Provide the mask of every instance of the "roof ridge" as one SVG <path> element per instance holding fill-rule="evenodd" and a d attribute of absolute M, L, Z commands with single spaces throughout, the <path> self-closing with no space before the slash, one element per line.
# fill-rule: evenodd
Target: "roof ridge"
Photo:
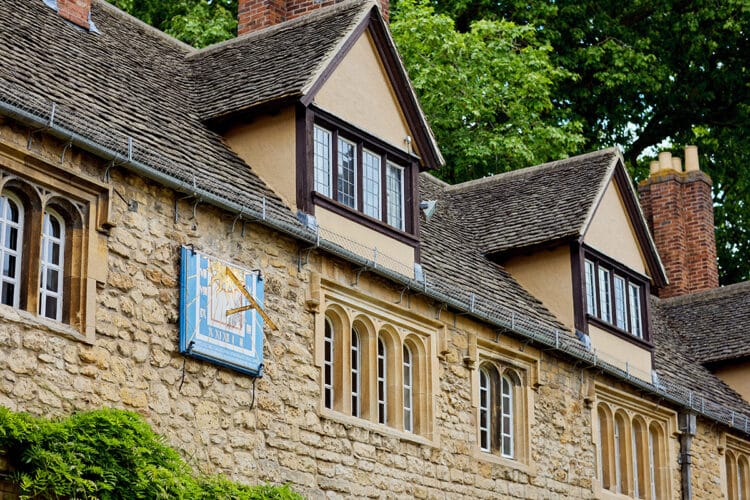
<path fill-rule="evenodd" d="M 685 295 L 662 299 L 658 299 L 666 306 L 677 305 L 700 301 L 706 301 L 717 298 L 721 298 L 738 294 L 750 292 L 750 280 L 722 286 L 706 290 L 695 292 Z"/>
<path fill-rule="evenodd" d="M 112 14 L 127 18 L 129 22 L 137 25 L 141 28 L 162 39 L 166 42 L 170 43 L 185 51 L 187 56 L 197 51 L 197 49 L 186 43 L 162 31 L 155 27 L 148 24 L 105 0 L 94 0 L 98 7 L 108 10 Z"/>
<path fill-rule="evenodd" d="M 201 49 L 196 49 L 194 53 L 189 55 L 188 58 L 193 58 L 209 54 L 232 46 L 238 44 L 246 43 L 254 39 L 265 37 L 272 33 L 305 25 L 325 17 L 333 15 L 341 11 L 360 5 L 376 5 L 375 0 L 345 0 L 345 1 L 317 9 L 311 12 L 293 19 L 272 25 L 259 30 L 240 35 L 234 38 L 217 43 Z"/>
<path fill-rule="evenodd" d="M 425 178 L 425 179 L 438 185 L 444 189 L 452 187 L 452 185 L 429 172 L 422 172 L 419 174 Z"/>
<path fill-rule="evenodd" d="M 550 161 L 545 163 L 520 169 L 495 174 L 453 185 L 448 188 L 450 191 L 455 192 L 473 188 L 478 185 L 487 184 L 492 182 L 529 174 L 542 170 L 556 167 L 568 162 L 581 160 L 599 156 L 603 156 L 619 151 L 617 147 L 612 147 L 595 151 L 562 159 Z"/>

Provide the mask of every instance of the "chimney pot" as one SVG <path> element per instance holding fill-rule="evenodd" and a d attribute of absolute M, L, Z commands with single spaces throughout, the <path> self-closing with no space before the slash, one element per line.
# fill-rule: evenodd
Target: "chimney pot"
<path fill-rule="evenodd" d="M 659 162 L 655 160 L 651 161 L 649 165 L 650 169 L 649 174 L 652 175 L 657 174 L 659 171 Z"/>
<path fill-rule="evenodd" d="M 666 171 L 672 169 L 672 156 L 671 152 L 666 151 L 659 153 L 658 158 L 659 163 L 660 171 Z"/>
<path fill-rule="evenodd" d="M 675 171 L 680 172 L 682 172 L 682 162 L 680 158 L 678 157 L 673 157 L 671 161 L 672 161 L 672 167 Z"/>
<path fill-rule="evenodd" d="M 700 169 L 699 163 L 698 150 L 697 146 L 691 145 L 684 148 L 685 160 L 685 172 L 699 171 Z"/>

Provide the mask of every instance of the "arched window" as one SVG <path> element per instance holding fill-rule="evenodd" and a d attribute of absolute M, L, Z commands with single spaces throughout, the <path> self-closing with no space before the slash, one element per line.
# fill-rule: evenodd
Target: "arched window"
<path fill-rule="evenodd" d="M 667 479 L 664 475 L 666 469 L 663 458 L 665 451 L 664 435 L 660 427 L 657 423 L 653 422 L 649 426 L 649 456 L 650 480 L 651 498 L 654 499 L 666 497 L 665 486 Z"/>
<path fill-rule="evenodd" d="M 23 234 L 23 209 L 21 203 L 11 196 L 4 194 L 0 198 L 0 256 L 2 260 L 2 276 L 0 277 L 2 284 L 1 298 L 2 304 L 18 307 L 20 302 L 22 248 Z"/>
<path fill-rule="evenodd" d="M 608 408 L 600 404 L 597 408 L 597 412 L 599 432 L 598 472 L 602 482 L 603 489 L 612 489 L 616 483 L 614 479 L 614 453 L 612 444 L 613 428 L 612 422 Z"/>
<path fill-rule="evenodd" d="M 324 340 L 324 404 L 326 408 L 332 409 L 334 400 L 334 336 L 333 327 L 330 320 L 326 317 L 325 321 Z"/>
<path fill-rule="evenodd" d="M 738 500 L 748 500 L 750 497 L 750 468 L 748 464 L 748 459 L 746 455 L 742 455 L 738 457 L 737 464 L 737 484 Z"/>
<path fill-rule="evenodd" d="M 480 447 L 482 451 L 491 451 L 491 392 L 490 377 L 487 372 L 487 368 L 483 367 L 479 371 L 480 382 L 479 387 L 479 419 Z"/>
<path fill-rule="evenodd" d="M 379 336 L 377 340 L 377 396 L 378 418 L 378 423 L 385 424 L 387 423 L 387 406 L 388 402 L 387 393 L 387 359 L 386 348 L 382 338 Z"/>
<path fill-rule="evenodd" d="M 725 463 L 727 482 L 727 496 L 728 500 L 739 500 L 738 485 L 738 470 L 736 458 L 733 453 L 728 451 L 725 455 Z"/>
<path fill-rule="evenodd" d="M 403 421 L 404 431 L 413 432 L 413 362 L 412 353 L 409 347 L 405 345 L 403 347 Z"/>
<path fill-rule="evenodd" d="M 47 209 L 44 213 L 41 242 L 40 267 L 39 315 L 58 321 L 62 321 L 64 260 L 65 238 L 65 226 L 62 218 L 51 209 Z"/>
<path fill-rule="evenodd" d="M 352 328 L 351 333 L 351 414 L 354 416 L 360 416 L 361 398 L 361 350 L 360 337 L 356 329 Z"/>
<path fill-rule="evenodd" d="M 618 413 L 615 417 L 614 428 L 614 446 L 615 484 L 617 493 L 627 493 L 627 459 L 626 430 L 625 422 L 622 414 Z"/>
<path fill-rule="evenodd" d="M 508 375 L 501 376 L 501 406 L 500 410 L 501 424 L 501 454 L 505 457 L 513 458 L 514 454 L 514 400 L 513 389 L 515 385 Z"/>
<path fill-rule="evenodd" d="M 636 498 L 644 498 L 649 481 L 646 466 L 650 461 L 649 455 L 646 454 L 644 447 L 646 437 L 644 423 L 641 419 L 634 419 L 631 432 L 632 440 L 631 447 L 633 454 L 633 496 Z"/>

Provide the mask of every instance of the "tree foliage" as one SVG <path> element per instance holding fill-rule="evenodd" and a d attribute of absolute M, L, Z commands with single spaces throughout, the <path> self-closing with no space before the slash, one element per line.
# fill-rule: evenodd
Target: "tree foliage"
<path fill-rule="evenodd" d="M 402 0 L 393 13 L 391 30 L 421 103 L 435 133 L 447 163 L 440 175 L 448 181 L 455 182 L 514 169 L 565 156 L 583 142 L 580 124 L 568 117 L 565 109 L 553 105 L 551 91 L 562 81 L 573 76 L 550 62 L 550 46 L 538 41 L 534 28 L 500 20 L 479 20 L 472 23 L 469 31 L 462 33 L 456 30 L 452 18 L 434 13 L 432 5 L 420 0 Z"/>
<path fill-rule="evenodd" d="M 302 498 L 287 487 L 260 486 L 254 487 L 233 483 L 219 476 L 195 476 L 177 452 L 167 446 L 137 414 L 120 410 L 104 409 L 76 414 L 66 419 L 52 421 L 12 412 L 0 406 L 0 453 L 6 457 L 14 470 L 13 477 L 19 488 L 22 499 L 45 498 L 149 499 L 177 499 L 296 500 Z"/>
<path fill-rule="evenodd" d="M 112 4 L 151 25 L 194 47 L 201 48 L 236 36 L 237 28 L 237 0 L 107 0 Z"/>
<path fill-rule="evenodd" d="M 475 19 L 504 19 L 535 28 L 538 38 L 552 47 L 551 63 L 578 76 L 574 79 L 559 79 L 553 92 L 554 103 L 572 111 L 571 119 L 581 123 L 586 140 L 577 149 L 581 152 L 617 144 L 623 147 L 626 159 L 638 177 L 643 175 L 643 170 L 638 171 L 638 158 L 664 143 L 674 145 L 696 144 L 702 149 L 703 169 L 713 177 L 720 278 L 723 284 L 750 279 L 750 259 L 746 259 L 750 229 L 750 172 L 747 161 L 750 156 L 750 144 L 746 140 L 750 128 L 748 70 L 750 59 L 750 4 L 745 0 L 727 0 L 720 2 L 705 0 L 667 0 L 622 2 L 617 0 L 549 0 L 537 2 L 522 0 L 442 0 L 435 4 L 438 10 L 451 16 L 460 30 L 467 31 Z"/>

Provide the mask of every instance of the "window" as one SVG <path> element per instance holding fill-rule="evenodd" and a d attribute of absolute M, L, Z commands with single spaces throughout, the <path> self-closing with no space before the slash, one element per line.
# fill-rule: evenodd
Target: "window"
<path fill-rule="evenodd" d="M 2 278 L 2 303 L 14 307 L 19 307 L 20 288 L 19 283 L 21 264 L 21 243 L 23 239 L 23 217 L 22 206 L 18 200 L 10 197 L 7 193 L 0 197 L 0 249 L 3 267 Z"/>
<path fill-rule="evenodd" d="M 728 500 L 746 500 L 750 499 L 750 443 L 738 439 L 729 435 L 727 437 L 727 449 L 725 453 L 726 490 Z"/>
<path fill-rule="evenodd" d="M 670 498 L 669 489 L 668 466 L 667 429 L 675 427 L 675 415 L 666 409 L 654 411 L 647 402 L 628 397 L 621 397 L 613 391 L 605 394 L 603 390 L 596 395 L 599 400 L 595 411 L 596 421 L 597 471 L 600 487 L 605 490 L 635 498 L 654 500 Z"/>
<path fill-rule="evenodd" d="M 324 345 L 324 404 L 326 408 L 333 408 L 334 394 L 333 395 L 334 385 L 334 350 L 333 327 L 330 320 L 326 318 L 325 322 Z"/>
<path fill-rule="evenodd" d="M 62 218 L 50 209 L 44 212 L 41 247 L 40 264 L 40 282 L 39 311 L 40 315 L 54 320 L 61 321 L 62 317 L 63 291 L 63 268 L 65 233 L 65 227 Z"/>
<path fill-rule="evenodd" d="M 590 319 L 600 322 L 603 326 L 607 326 L 618 332 L 624 332 L 639 339 L 645 339 L 644 324 L 644 310 L 643 305 L 646 298 L 646 279 L 619 267 L 615 264 L 592 254 L 585 257 L 584 264 L 584 289 L 585 309 Z"/>
<path fill-rule="evenodd" d="M 337 200 L 343 204 L 351 208 L 356 208 L 356 144 L 339 137 L 338 144 L 338 181 Z"/>
<path fill-rule="evenodd" d="M 413 230 L 408 223 L 408 214 L 414 209 L 407 207 L 407 194 L 411 188 L 406 167 L 417 168 L 412 159 L 405 153 L 390 149 L 384 145 L 362 139 L 354 131 L 345 131 L 326 123 L 325 126 L 316 124 L 313 128 L 313 190 L 317 193 L 316 202 L 330 209 L 342 211 L 348 216 L 354 215 L 350 210 L 360 213 L 369 218 L 371 223 L 375 220 L 387 225 L 400 232 Z"/>
<path fill-rule="evenodd" d="M 410 349 L 405 345 L 403 348 L 403 396 L 404 430 L 411 432 L 413 431 L 413 401 L 412 386 L 413 374 L 412 357 Z"/>
<path fill-rule="evenodd" d="M 365 214 L 373 218 L 378 219 L 382 219 L 381 202 L 381 160 L 380 156 L 367 150 L 363 150 L 363 192 L 364 198 L 363 202 Z"/>
<path fill-rule="evenodd" d="M 322 329 L 320 365 L 321 369 L 322 408 L 375 425 L 383 426 L 418 435 L 430 435 L 432 407 L 430 378 L 427 374 L 430 364 L 429 348 L 423 335 L 405 331 L 390 324 L 391 318 L 373 318 L 369 313 L 359 312 L 352 314 L 349 301 L 346 308 L 329 300 Z M 345 336 L 339 332 L 349 332 Z"/>
<path fill-rule="evenodd" d="M 479 369 L 479 396 L 478 413 L 479 447 L 481 451 L 512 459 L 517 459 L 517 446 L 523 420 L 522 394 L 520 379 L 515 370 L 492 362 L 483 362 Z"/>
<path fill-rule="evenodd" d="M 388 218 L 388 224 L 400 230 L 404 230 L 403 197 L 403 168 L 397 166 L 389 162 L 387 166 L 387 196 Z"/>
<path fill-rule="evenodd" d="M 359 336 L 356 330 L 352 328 L 351 333 L 351 407 L 353 416 L 360 416 L 360 380 L 361 382 L 360 369 L 361 364 L 360 355 L 360 341 Z"/>
<path fill-rule="evenodd" d="M 380 336 L 378 340 L 377 367 L 378 413 L 378 423 L 387 424 L 387 374 L 386 351 L 385 344 Z"/>
<path fill-rule="evenodd" d="M 107 235 L 112 225 L 109 220 L 110 200 L 110 188 L 98 180 L 79 173 L 77 164 L 72 163 L 64 169 L 49 164 L 26 151 L 7 149 L 0 159 L 0 177 L 3 181 L 0 191 L 0 258 L 3 262 L 0 277 L 0 303 L 44 319 L 49 330 L 76 337 L 82 336 L 91 341 L 95 337 L 96 302 L 95 286 L 107 280 Z"/>

